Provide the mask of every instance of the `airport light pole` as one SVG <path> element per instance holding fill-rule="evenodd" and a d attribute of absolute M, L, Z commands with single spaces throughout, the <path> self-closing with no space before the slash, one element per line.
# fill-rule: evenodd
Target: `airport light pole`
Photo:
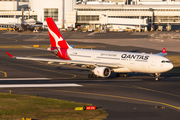
<path fill-rule="evenodd" d="M 139 17 L 139 32 L 141 32 L 141 14 Z"/>
<path fill-rule="evenodd" d="M 150 9 L 148 10 L 152 12 L 151 23 L 151 31 L 153 26 L 154 27 L 153 25 L 154 23 L 154 9 L 152 8 L 148 8 Z"/>
<path fill-rule="evenodd" d="M 61 19 L 62 23 L 62 28 L 64 28 L 64 0 L 62 0 L 62 21 Z"/>

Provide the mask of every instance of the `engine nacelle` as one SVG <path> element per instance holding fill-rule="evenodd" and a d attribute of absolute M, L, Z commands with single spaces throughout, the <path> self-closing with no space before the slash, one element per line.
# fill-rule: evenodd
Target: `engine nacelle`
<path fill-rule="evenodd" d="M 107 67 L 96 67 L 93 71 L 95 75 L 102 77 L 109 77 L 111 73 L 111 70 Z"/>

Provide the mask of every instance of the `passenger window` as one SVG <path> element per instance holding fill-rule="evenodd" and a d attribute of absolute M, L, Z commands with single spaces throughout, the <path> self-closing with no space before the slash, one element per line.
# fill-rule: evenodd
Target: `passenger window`
<path fill-rule="evenodd" d="M 164 59 L 162 62 L 161 60 L 161 63 L 165 63 Z"/>

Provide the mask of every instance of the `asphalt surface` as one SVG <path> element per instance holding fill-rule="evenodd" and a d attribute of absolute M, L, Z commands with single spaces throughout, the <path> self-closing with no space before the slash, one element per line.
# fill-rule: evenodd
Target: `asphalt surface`
<path fill-rule="evenodd" d="M 47 32 L 39 33 L 22 33 L 18 34 L 13 32 L 9 33 L 0 31 L 0 84 L 43 84 L 66 83 L 76 83 L 84 86 L 81 87 L 69 87 L 61 88 L 63 87 L 41 88 L 1 88 L 0 92 L 9 92 L 10 89 L 15 94 L 23 94 L 36 95 L 50 98 L 54 98 L 73 101 L 86 103 L 90 103 L 104 109 L 108 113 L 107 120 L 145 120 L 167 120 L 171 119 L 176 120 L 180 120 L 180 92 L 180 74 L 162 74 L 160 82 L 155 81 L 153 76 L 147 75 L 146 74 L 132 73 L 126 78 L 116 78 L 114 73 L 107 79 L 99 78 L 101 79 L 88 79 L 86 75 L 90 73 L 88 69 L 78 67 L 78 66 L 69 65 L 49 64 L 45 62 L 18 60 L 9 57 L 4 53 L 7 51 L 16 56 L 41 57 L 59 59 L 49 52 L 31 49 L 15 48 L 6 46 L 25 45 L 49 45 L 48 36 Z M 70 36 L 71 32 L 63 33 L 65 39 L 69 35 L 68 43 L 72 45 L 79 46 L 84 48 L 93 47 L 93 49 L 98 49 L 120 51 L 125 51 L 155 53 L 161 52 L 158 48 L 163 46 L 158 45 L 158 47 L 150 49 L 148 43 L 145 47 L 145 42 L 143 43 L 144 47 L 138 47 L 139 43 L 132 45 L 127 43 L 123 45 L 105 44 L 99 39 L 108 39 L 113 34 L 114 38 L 121 36 L 121 40 L 128 39 L 135 39 L 135 37 L 130 35 L 134 33 L 107 33 L 105 36 L 100 36 L 97 40 L 95 36 L 92 41 L 89 38 L 89 33 L 82 33 L 80 37 L 80 32 L 74 33 Z M 136 39 L 149 38 L 150 33 L 147 35 L 140 35 L 136 36 Z M 178 55 L 180 53 L 173 50 L 167 53 L 173 55 Z M 34 78 L 34 80 L 22 80 L 19 78 Z M 49 78 L 52 80 L 39 80 L 36 78 Z M 9 78 L 16 78 L 16 80 L 6 80 Z M 81 41 L 84 39 L 89 39 L 90 42 L 86 41 Z M 110 39 L 111 43 L 118 40 Z"/>

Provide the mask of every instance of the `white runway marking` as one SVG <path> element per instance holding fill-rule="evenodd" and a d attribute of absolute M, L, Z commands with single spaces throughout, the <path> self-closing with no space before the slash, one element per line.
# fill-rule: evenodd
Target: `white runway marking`
<path fill-rule="evenodd" d="M 53 80 L 50 78 L 1 78 L 0 81 L 9 80 Z"/>
<path fill-rule="evenodd" d="M 70 81 L 74 82 L 72 81 L 77 82 L 137 82 L 135 81 L 139 82 L 137 81 L 142 81 L 142 79 L 128 79 L 114 80 L 107 80 L 109 79 L 103 80 L 97 80 L 99 79 L 95 80 L 91 79 L 89 80 L 60 80 L 63 81 L 67 81 L 72 82 Z"/>
<path fill-rule="evenodd" d="M 72 83 L 68 84 L 10 84 L 0 85 L 0 88 L 22 88 L 37 87 L 81 87 L 83 86 L 78 84 Z"/>
<path fill-rule="evenodd" d="M 92 36 L 98 32 L 93 32 L 88 34 L 86 35 L 88 36 Z"/>

